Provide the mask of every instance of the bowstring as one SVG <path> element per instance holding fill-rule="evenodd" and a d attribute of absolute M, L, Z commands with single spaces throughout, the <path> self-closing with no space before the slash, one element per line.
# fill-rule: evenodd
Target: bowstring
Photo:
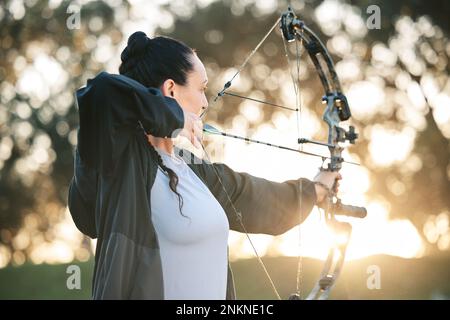
<path fill-rule="evenodd" d="M 281 17 L 279 17 L 274 24 L 270 29 L 265 35 L 262 39 L 252 51 L 246 58 L 244 61 L 230 80 L 229 83 L 231 83 L 235 78 L 243 69 L 256 52 L 262 44 L 268 37 L 279 23 L 281 19 Z"/>
<path fill-rule="evenodd" d="M 207 160 L 211 165 L 220 184 L 225 194 L 227 199 L 231 206 L 241 227 L 245 234 L 256 256 L 258 261 L 264 272 L 278 300 L 282 300 L 280 295 L 267 269 L 252 240 L 244 224 L 242 219 L 242 215 L 236 208 L 229 194 L 224 185 L 219 173 L 218 173 L 217 169 L 211 161 L 209 155 L 206 151 L 205 147 L 202 142 L 201 145 L 207 158 Z"/>
<path fill-rule="evenodd" d="M 295 94 L 296 108 L 297 136 L 302 138 L 302 118 L 301 114 L 302 110 L 302 102 L 300 90 L 300 67 L 301 51 L 299 48 L 299 44 L 297 40 L 295 40 L 296 59 L 295 58 L 296 76 L 292 70 L 292 62 L 290 58 L 288 46 L 282 33 L 281 36 L 282 39 L 288 66 Z M 296 287 L 296 292 L 300 299 L 302 299 L 303 277 L 303 267 L 302 244 L 302 238 L 301 223 L 297 226 L 299 231 L 298 238 L 298 243 L 299 251 L 297 264 Z M 303 179 L 301 179 L 299 185 L 300 190 L 298 199 L 299 203 L 299 216 L 300 222 L 303 222 L 303 207 L 302 203 L 303 185 Z M 299 150 L 303 152 L 303 144 L 300 144 Z M 302 36 L 300 37 L 300 49 L 303 42 Z M 302 28 L 300 32 L 304 32 Z"/>
<path fill-rule="evenodd" d="M 222 90 L 216 95 L 211 103 L 209 103 L 209 107 L 204 110 L 200 115 L 200 118 L 203 119 L 206 114 L 212 107 L 217 101 L 219 97 L 222 97 L 226 90 L 226 89 L 230 87 L 232 82 L 236 77 L 244 68 L 252 57 L 256 52 L 262 44 L 268 37 L 279 23 L 281 20 L 281 15 L 263 38 L 246 58 L 232 77 L 226 84 Z"/>
<path fill-rule="evenodd" d="M 302 299 L 303 277 L 303 254 L 301 225 L 303 222 L 303 209 L 302 205 L 303 193 L 303 178 L 300 181 L 300 194 L 299 198 L 300 206 L 300 222 L 298 227 L 299 229 L 299 255 L 297 269 L 297 292 L 300 299 Z M 302 101 L 302 96 L 300 90 L 300 63 L 301 53 L 299 47 L 298 41 L 295 41 L 296 47 L 296 53 L 297 75 L 297 83 L 296 100 L 298 104 L 297 107 L 297 133 L 299 138 L 303 137 L 302 132 L 302 118 L 301 114 L 303 106 Z M 303 144 L 299 144 L 299 150 L 303 152 Z M 302 39 L 301 37 L 300 48 L 302 44 Z"/>

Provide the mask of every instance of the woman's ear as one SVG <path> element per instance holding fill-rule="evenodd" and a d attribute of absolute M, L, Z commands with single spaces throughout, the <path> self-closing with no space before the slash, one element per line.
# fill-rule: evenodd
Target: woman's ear
<path fill-rule="evenodd" d="M 160 89 L 163 95 L 165 96 L 174 97 L 175 83 L 172 79 L 169 79 L 165 80 Z"/>

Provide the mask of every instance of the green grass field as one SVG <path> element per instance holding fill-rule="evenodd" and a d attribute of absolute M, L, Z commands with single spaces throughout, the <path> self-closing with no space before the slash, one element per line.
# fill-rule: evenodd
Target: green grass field
<path fill-rule="evenodd" d="M 450 257 L 430 257 L 423 259 L 404 259 L 387 256 L 374 256 L 360 260 L 347 262 L 336 286 L 333 291 L 331 298 L 336 299 L 450 299 Z M 28 264 L 18 267 L 8 267 L 0 270 L 0 299 L 90 299 L 93 262 L 72 262 L 80 267 L 81 273 L 81 289 L 68 290 L 66 283 L 69 275 L 66 271 L 69 264 L 53 265 L 32 265 Z M 256 259 L 248 259 L 232 263 L 238 299 L 276 299 L 268 282 Z M 275 258 L 263 258 L 274 281 L 283 299 L 295 291 L 296 281 L 297 259 L 288 257 L 279 257 Z M 323 266 L 322 262 L 309 259 L 303 259 L 303 286 L 306 290 L 310 290 Z M 366 284 L 368 276 L 367 271 L 368 267 L 373 265 L 378 266 L 381 274 L 381 288 L 377 290 L 369 290 Z"/>

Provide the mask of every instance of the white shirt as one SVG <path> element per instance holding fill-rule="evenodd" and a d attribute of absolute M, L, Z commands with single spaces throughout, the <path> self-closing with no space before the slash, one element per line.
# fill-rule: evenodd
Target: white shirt
<path fill-rule="evenodd" d="M 227 247 L 229 228 L 228 220 L 222 207 L 199 177 L 193 172 L 182 158 L 174 154 L 170 155 L 162 150 L 155 148 L 162 158 L 165 165 L 174 170 L 178 176 L 179 180 L 176 190 L 183 198 L 182 213 L 188 217 L 183 217 L 179 210 L 179 200 L 176 194 L 169 188 L 169 176 L 158 167 L 156 178 L 151 191 L 151 217 L 157 234 L 161 253 L 165 299 L 202 299 L 217 300 L 226 298 L 228 256 Z"/>

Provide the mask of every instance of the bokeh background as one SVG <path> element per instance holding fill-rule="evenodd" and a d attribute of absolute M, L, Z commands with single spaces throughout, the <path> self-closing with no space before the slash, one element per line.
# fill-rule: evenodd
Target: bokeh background
<path fill-rule="evenodd" d="M 0 18 L 0 298 L 63 299 L 89 299 L 95 242 L 77 231 L 67 208 L 67 191 L 73 172 L 73 158 L 78 120 L 73 92 L 102 70 L 117 74 L 121 51 L 129 35 L 139 29 L 150 35 L 166 35 L 180 39 L 195 49 L 207 68 L 209 83 L 208 96 L 212 99 L 287 7 L 287 1 L 265 0 L 154 0 L 63 1 L 1 0 Z M 450 135 L 449 23 L 450 3 L 444 0 L 386 1 L 344 0 L 300 1 L 291 1 L 295 12 L 325 43 L 332 56 L 353 113 L 352 123 L 360 134 L 360 140 L 345 153 L 346 159 L 361 162 L 361 167 L 343 165 L 341 191 L 344 202 L 368 207 L 369 215 L 363 220 L 347 219 L 355 226 L 344 271 L 331 297 L 339 299 L 450 299 L 450 231 L 449 227 L 450 187 L 449 139 Z M 281 294 L 286 297 L 295 290 L 298 254 L 303 255 L 303 289 L 310 289 L 322 267 L 329 243 L 326 229 L 315 209 L 299 231 L 296 227 L 280 237 L 257 235 L 252 236 Z M 232 97 L 224 97 L 212 106 L 204 121 L 225 131 L 296 148 L 297 130 L 296 114 Z M 277 181 L 314 176 L 320 164 L 317 160 L 262 146 L 212 136 L 204 138 L 213 160 L 225 162 L 234 169 Z M 276 29 L 233 83 L 232 92 L 294 107 L 295 96 L 279 30 Z M 238 299 L 273 299 L 273 294 L 244 236 L 234 232 L 230 236 L 230 253 L 236 280 Z M 302 105 L 301 136 L 325 140 L 327 130 L 321 119 L 323 108 L 320 102 L 322 88 L 307 54 L 302 52 L 299 72 Z M 81 290 L 69 290 L 66 285 L 68 265 L 80 265 L 82 278 Z M 366 10 L 371 5 L 378 5 L 381 15 L 380 29 L 367 29 L 366 22 L 370 15 Z M 366 282 L 374 265 L 381 273 L 381 289 L 369 290 Z M 305 150 L 327 154 L 327 150 L 306 145 Z M 290 46 L 290 54 L 294 57 L 295 47 Z"/>

